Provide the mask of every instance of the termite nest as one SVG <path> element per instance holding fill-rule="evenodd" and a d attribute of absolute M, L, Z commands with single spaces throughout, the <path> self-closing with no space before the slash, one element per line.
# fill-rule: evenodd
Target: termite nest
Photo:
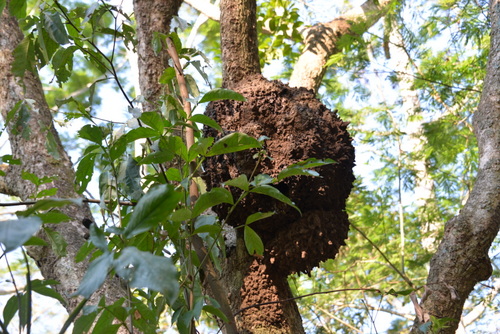
<path fill-rule="evenodd" d="M 247 98 L 245 102 L 229 100 L 210 102 L 205 113 L 220 124 L 225 133 L 219 133 L 211 128 L 204 128 L 204 135 L 219 138 L 233 132 L 241 132 L 256 138 L 266 136 L 264 148 L 270 158 L 263 159 L 256 167 L 255 150 L 238 152 L 211 157 L 206 160 L 204 178 L 208 190 L 220 186 L 226 181 L 244 174 L 250 177 L 255 168 L 256 174 L 263 173 L 275 177 L 287 166 L 310 158 L 333 159 L 335 163 L 316 168 L 321 177 L 295 176 L 283 180 L 276 187 L 293 201 L 302 213 L 287 205 L 268 196 L 251 194 L 244 199 L 231 214 L 227 223 L 235 227 L 242 225 L 250 214 L 257 212 L 276 212 L 272 217 L 255 222 L 251 226 L 263 240 L 265 248 L 264 259 L 273 269 L 285 274 L 309 271 L 323 261 L 334 258 L 347 237 L 349 224 L 345 206 L 353 184 L 354 150 L 351 138 L 347 130 L 348 123 L 341 120 L 336 113 L 328 109 L 314 96 L 313 92 L 304 88 L 292 88 L 278 81 L 270 81 L 257 74 L 246 79 L 232 88 Z M 222 219 L 227 216 L 229 205 L 219 205 L 213 209 Z M 235 199 L 241 194 L 241 190 L 230 187 Z"/>

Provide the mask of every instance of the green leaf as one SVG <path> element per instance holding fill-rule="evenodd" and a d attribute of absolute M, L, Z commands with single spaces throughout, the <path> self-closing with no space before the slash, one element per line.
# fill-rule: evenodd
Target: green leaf
<path fill-rule="evenodd" d="M 81 138 L 89 140 L 98 144 L 101 145 L 102 141 L 104 138 L 104 133 L 102 129 L 98 126 L 90 125 L 88 124 L 84 126 L 78 131 L 78 136 Z"/>
<path fill-rule="evenodd" d="M 253 229 L 246 225 L 245 224 L 244 231 L 244 239 L 245 245 L 250 255 L 252 255 L 256 253 L 258 255 L 263 255 L 264 250 L 264 246 L 262 241 L 260 237 Z"/>
<path fill-rule="evenodd" d="M 175 156 L 171 151 L 160 151 L 156 152 L 153 152 L 149 154 L 138 162 L 138 164 L 142 165 L 147 164 L 155 164 L 164 163 L 172 160 Z"/>
<path fill-rule="evenodd" d="M 34 173 L 31 173 L 23 170 L 21 173 L 22 180 L 23 179 L 29 181 L 35 185 L 37 186 L 41 185 L 40 180 Z"/>
<path fill-rule="evenodd" d="M 170 258 L 154 255 L 148 252 L 143 252 L 134 247 L 127 247 L 121 253 L 119 257 L 114 264 L 115 271 L 119 276 L 128 281 L 131 287 L 146 288 L 160 292 L 165 295 L 170 305 L 177 299 L 179 289 L 177 269 Z"/>
<path fill-rule="evenodd" d="M 116 160 L 122 156 L 125 152 L 127 148 L 127 144 L 128 144 L 126 136 L 122 136 L 112 142 L 109 148 L 109 154 L 110 158 L 112 161 Z"/>
<path fill-rule="evenodd" d="M 182 178 L 180 170 L 176 168 L 172 168 L 171 166 L 166 172 L 166 176 L 169 181 L 173 181 L 180 182 L 182 181 Z"/>
<path fill-rule="evenodd" d="M 245 191 L 247 191 L 249 190 L 249 186 L 250 184 L 246 175 L 244 174 L 241 175 L 231 180 L 224 182 L 224 185 L 227 185 L 236 187 L 241 189 Z"/>
<path fill-rule="evenodd" d="M 319 176 L 319 173 L 315 171 L 307 169 L 297 166 L 293 167 L 289 167 L 284 169 L 279 173 L 277 177 L 277 181 L 280 181 L 288 177 L 300 175 L 310 176 L 317 177 Z"/>
<path fill-rule="evenodd" d="M 214 139 L 213 137 L 205 137 L 197 140 L 194 144 L 189 150 L 188 160 L 195 160 L 198 155 L 205 155 L 209 148 L 213 143 Z"/>
<path fill-rule="evenodd" d="M 195 98 L 199 96 L 200 94 L 196 81 L 191 75 L 187 74 L 185 75 L 185 79 L 189 92 L 189 94 Z"/>
<path fill-rule="evenodd" d="M 221 228 L 216 222 L 217 222 L 216 216 L 212 215 L 201 215 L 197 217 L 197 218 L 194 225 L 195 225 L 195 229 L 193 233 L 195 234 L 204 233 L 214 233 L 216 234 L 220 232 Z"/>
<path fill-rule="evenodd" d="M 33 236 L 32 237 L 22 245 L 27 246 L 48 246 L 49 244 L 44 240 L 40 238 Z"/>
<path fill-rule="evenodd" d="M 227 323 L 229 321 L 225 314 L 218 308 L 212 305 L 204 305 L 202 309 L 206 312 L 214 315 L 222 320 Z"/>
<path fill-rule="evenodd" d="M 50 189 L 46 189 L 42 190 L 36 194 L 35 198 L 39 198 L 55 196 L 58 190 L 58 188 L 48 188 Z"/>
<path fill-rule="evenodd" d="M 200 103 L 201 103 L 220 100 L 225 100 L 225 99 L 229 100 L 246 101 L 245 97 L 242 95 L 234 91 L 227 89 L 220 88 L 216 88 L 208 92 L 203 96 L 199 102 Z"/>
<path fill-rule="evenodd" d="M 47 131 L 46 136 L 45 146 L 50 155 L 56 160 L 60 160 L 59 147 L 52 132 L 51 130 Z"/>
<path fill-rule="evenodd" d="M 137 204 L 125 229 L 124 234 L 125 238 L 130 238 L 140 233 L 147 231 L 165 220 L 177 205 L 179 200 L 180 200 L 181 194 L 175 191 L 173 186 L 164 184 L 153 188 L 141 198 Z"/>
<path fill-rule="evenodd" d="M 296 209 L 299 213 L 301 212 L 299 208 L 287 197 L 280 192 L 279 190 L 272 186 L 268 185 L 260 185 L 250 190 L 250 192 L 262 194 L 269 196 L 289 205 L 290 206 Z"/>
<path fill-rule="evenodd" d="M 21 160 L 19 159 L 15 159 L 11 156 L 13 155 L 5 155 L 0 157 L 0 162 L 1 162 L 12 165 L 21 165 Z"/>
<path fill-rule="evenodd" d="M 67 252 L 66 254 L 67 243 L 64 239 L 62 235 L 58 232 L 47 227 L 43 228 L 48 238 L 52 248 L 54 252 L 57 256 L 62 257 L 66 256 Z"/>
<path fill-rule="evenodd" d="M 76 188 L 77 193 L 82 194 L 86 190 L 87 186 L 91 180 L 94 172 L 95 161 L 97 154 L 95 153 L 91 153 L 83 157 L 78 164 L 77 169 L 75 175 L 75 179 L 77 190 Z"/>
<path fill-rule="evenodd" d="M 9 252 L 24 244 L 27 241 L 37 232 L 42 224 L 41 218 L 35 217 L 29 217 L 27 218 L 22 218 L 15 220 L 10 220 L 0 221 L 0 241 L 4 246 L 5 252 Z"/>
<path fill-rule="evenodd" d="M 193 209 L 192 214 L 194 218 L 198 216 L 207 209 L 216 205 L 223 203 L 234 204 L 234 201 L 231 192 L 226 189 L 218 187 L 219 188 L 214 188 L 210 191 L 201 195 L 196 202 Z"/>
<path fill-rule="evenodd" d="M 80 295 L 88 299 L 93 293 L 99 289 L 104 282 L 113 264 L 113 253 L 107 252 L 102 255 L 90 263 L 89 267 L 82 280 L 77 290 L 73 295 Z"/>
<path fill-rule="evenodd" d="M 246 225 L 248 225 L 256 221 L 264 219 L 269 217 L 275 214 L 275 212 L 266 212 L 264 213 L 260 212 L 256 212 L 258 213 L 251 214 L 251 215 L 247 217 L 245 224 Z"/>
<path fill-rule="evenodd" d="M 71 46 L 67 48 L 59 47 L 55 53 L 52 58 L 51 64 L 54 70 L 57 80 L 60 84 L 68 81 L 72 73 L 73 69 L 73 56 L 75 52 L 78 48 L 75 46 Z M 74 99 L 70 98 L 68 101 L 72 101 L 79 105 Z"/>
<path fill-rule="evenodd" d="M 138 139 L 145 138 L 153 138 L 158 137 L 160 136 L 162 132 L 160 132 L 156 129 L 151 128 L 147 127 L 141 127 L 131 130 L 126 134 L 127 142 L 132 142 Z"/>
<path fill-rule="evenodd" d="M 69 43 L 68 36 L 64 25 L 61 20 L 59 12 L 47 12 L 47 11 L 43 13 L 43 18 L 45 30 L 53 40 L 59 44 L 65 44 Z"/>
<path fill-rule="evenodd" d="M 12 15 L 19 19 L 26 17 L 27 1 L 23 0 L 13 0 L 9 2 L 9 10 Z"/>
<path fill-rule="evenodd" d="M 138 163 L 130 156 L 129 156 L 127 160 L 127 164 L 122 164 L 122 166 L 125 166 L 125 170 L 122 174 L 124 176 L 119 178 L 119 182 L 125 184 L 125 189 L 127 194 L 132 200 L 137 201 L 142 197 L 144 193 L 142 189 L 141 182 L 140 167 Z"/>
<path fill-rule="evenodd" d="M 59 283 L 55 281 L 43 280 L 36 279 L 31 281 L 31 287 L 33 291 L 45 296 L 53 298 L 57 300 L 62 304 L 64 305 L 66 304 L 66 300 L 57 292 L 52 288 L 51 289 L 50 285 L 58 284 Z"/>
<path fill-rule="evenodd" d="M 44 224 L 54 224 L 62 222 L 67 221 L 70 219 L 67 215 L 56 210 L 51 210 L 51 211 L 44 213 L 39 213 L 35 215 L 40 218 Z"/>
<path fill-rule="evenodd" d="M 15 76 L 20 77 L 24 76 L 25 71 L 33 71 L 35 60 L 35 55 L 33 42 L 30 36 L 26 36 L 17 46 L 14 50 L 12 54 L 14 58 L 11 71 Z M 9 3 L 14 3 L 14 0 Z M 19 2 L 26 2 L 24 1 L 16 1 Z"/>
<path fill-rule="evenodd" d="M 186 208 L 180 208 L 172 213 L 169 219 L 175 222 L 182 222 L 191 219 L 192 215 L 192 213 L 190 209 Z"/>
<path fill-rule="evenodd" d="M 313 176 L 316 177 L 320 175 L 315 171 L 310 170 L 309 168 L 313 168 L 330 164 L 335 163 L 335 161 L 331 159 L 327 159 L 323 160 L 311 158 L 306 160 L 289 166 L 281 171 L 278 175 L 276 179 L 280 181 L 285 178 L 292 176 L 299 175 Z"/>
<path fill-rule="evenodd" d="M 98 314 L 99 313 L 95 311 L 85 314 L 84 314 L 78 317 L 74 323 L 74 325 L 72 334 L 79 334 L 90 333 L 91 328 Z"/>
<path fill-rule="evenodd" d="M 215 143 L 207 154 L 207 156 L 211 156 L 224 154 L 231 153 L 248 149 L 255 148 L 261 148 L 262 144 L 256 139 L 245 134 L 235 132 L 225 136 L 216 142 Z"/>
<path fill-rule="evenodd" d="M 143 112 L 141 116 L 140 115 L 140 120 L 146 125 L 147 125 L 153 129 L 156 130 L 157 133 L 162 134 L 164 130 L 164 125 L 163 120 L 159 113 L 154 111 L 152 112 Z"/>
<path fill-rule="evenodd" d="M 250 185 L 257 186 L 264 185 L 268 185 L 273 183 L 275 181 L 269 175 L 265 174 L 259 174 L 254 177 L 254 178 L 250 183 Z"/>
<path fill-rule="evenodd" d="M 10 322 L 16 313 L 17 313 L 19 305 L 18 295 L 13 295 L 6 303 L 3 310 L 3 321 L 5 326 L 7 327 Z"/>
<path fill-rule="evenodd" d="M 105 235 L 101 229 L 94 223 L 93 222 L 90 226 L 89 230 L 90 234 L 90 241 L 99 249 L 105 253 L 108 249 L 108 244 Z"/>
<path fill-rule="evenodd" d="M 88 241 L 82 245 L 78 251 L 75 257 L 75 262 L 78 262 L 76 263 L 83 261 L 94 249 L 95 251 L 95 245 L 91 242 Z"/>
<path fill-rule="evenodd" d="M 159 79 L 159 83 L 163 84 L 167 84 L 171 82 L 171 80 L 175 78 L 176 75 L 175 70 L 173 67 L 167 67 L 169 68 L 165 69 Z"/>
<path fill-rule="evenodd" d="M 196 114 L 191 117 L 190 120 L 194 122 L 203 124 L 207 126 L 209 126 L 215 129 L 220 132 L 222 132 L 222 129 L 218 123 L 209 117 L 205 115 L 201 114 Z"/>

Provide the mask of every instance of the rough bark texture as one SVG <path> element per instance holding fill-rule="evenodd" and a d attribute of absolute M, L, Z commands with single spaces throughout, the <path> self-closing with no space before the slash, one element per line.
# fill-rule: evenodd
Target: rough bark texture
<path fill-rule="evenodd" d="M 312 92 L 303 88 L 291 88 L 277 81 L 271 82 L 256 74 L 240 82 L 235 88 L 246 97 L 247 102 L 223 101 L 210 104 L 205 112 L 215 120 L 228 132 L 242 132 L 257 138 L 266 135 L 265 148 L 270 158 L 262 161 L 256 169 L 255 152 L 243 152 L 208 158 L 205 167 L 207 171 L 217 171 L 217 173 L 207 173 L 205 177 L 208 189 L 243 174 L 250 176 L 254 170 L 275 177 L 287 166 L 310 158 L 333 159 L 336 163 L 317 169 L 322 177 L 297 176 L 283 180 L 277 187 L 291 199 L 302 211 L 302 216 L 294 208 L 263 195 L 253 194 L 244 199 L 232 213 L 227 223 L 234 226 L 241 225 L 251 212 L 275 212 L 275 216 L 252 223 L 252 228 L 259 233 L 267 248 L 266 261 L 276 272 L 282 272 L 284 276 L 296 272 L 308 272 L 322 261 L 334 258 L 347 236 L 349 224 L 345 210 L 346 200 L 351 190 L 353 181 L 354 151 L 349 134 L 346 129 L 348 123 L 342 121 L 315 98 Z M 214 209 L 222 218 L 227 215 L 228 206 L 219 206 Z M 215 130 L 207 129 L 208 136 L 217 136 Z M 235 198 L 241 193 L 233 189 Z"/>
<path fill-rule="evenodd" d="M 295 66 L 289 83 L 291 87 L 303 87 L 317 91 L 326 70 L 325 65 L 331 55 L 342 51 L 336 47 L 342 35 L 353 34 L 359 35 L 365 32 L 381 18 L 387 11 L 389 7 L 395 0 L 369 0 L 359 7 L 352 9 L 345 14 L 327 23 L 319 23 L 304 31 L 304 49 Z"/>
<path fill-rule="evenodd" d="M 340 163 L 320 169 L 325 178 L 316 180 L 299 177 L 282 182 L 278 188 L 293 199 L 305 214 L 301 217 L 292 209 L 267 197 L 259 196 L 249 196 L 233 214 L 227 223 L 236 226 L 241 225 L 249 214 L 258 211 L 277 211 L 273 218 L 252 225 L 262 238 L 266 248 L 264 257 L 256 258 L 248 255 L 239 229 L 236 249 L 230 252 L 223 267 L 222 278 L 227 287 L 232 309 L 237 312 L 236 321 L 240 333 L 304 333 L 301 318 L 294 301 L 285 301 L 293 296 L 286 280 L 290 272 L 307 272 L 321 261 L 334 257 L 347 236 L 348 224 L 347 217 L 343 209 L 353 181 L 352 168 L 354 161 L 354 153 L 345 124 L 313 97 L 313 92 L 303 89 L 293 89 L 278 82 L 269 82 L 260 75 L 255 24 L 255 0 L 221 1 L 221 43 L 223 58 L 223 86 L 240 92 L 247 98 L 247 102 L 224 101 L 210 104 L 206 113 L 219 122 L 226 132 L 239 131 L 258 137 L 263 134 L 269 137 L 266 149 L 273 160 L 266 160 L 259 167 L 256 173 L 265 173 L 275 176 L 287 165 L 312 157 L 319 158 L 333 158 Z M 251 153 L 246 152 L 207 159 L 205 180 L 208 187 L 219 186 L 224 181 L 242 174 L 251 175 L 256 163 Z M 221 206 L 214 209 L 224 218 L 228 208 Z M 208 130 L 208 135 L 216 135 Z"/>
<path fill-rule="evenodd" d="M 221 12 L 221 19 L 220 23 L 221 29 L 221 47 L 223 66 L 223 87 L 230 88 L 249 75 L 253 74 L 260 73 L 260 65 L 258 53 L 258 44 L 256 26 L 256 0 L 222 0 L 220 4 Z"/>
<path fill-rule="evenodd" d="M 263 195 L 251 195 L 244 199 L 232 213 L 227 223 L 233 226 L 240 226 L 250 213 L 275 211 L 275 216 L 253 223 L 252 227 L 261 237 L 265 246 L 264 256 L 259 258 L 250 257 L 244 245 L 242 235 L 239 235 L 237 249 L 229 253 L 223 276 L 230 292 L 230 299 L 234 312 L 253 305 L 266 304 L 239 313 L 236 319 L 240 333 L 299 333 L 303 331 L 300 317 L 295 302 L 271 303 L 285 300 L 292 297 L 287 281 L 288 274 L 295 272 L 308 272 L 322 261 L 335 257 L 347 236 L 349 223 L 345 211 L 345 203 L 352 187 L 354 159 L 354 150 L 345 123 L 316 99 L 311 91 L 301 88 L 291 88 L 277 81 L 271 82 L 258 75 L 252 75 L 233 87 L 247 98 L 247 102 L 223 101 L 210 104 L 206 113 L 213 118 L 228 132 L 243 132 L 255 137 L 268 136 L 265 149 L 270 158 L 262 162 L 256 169 L 256 173 L 265 173 L 275 177 L 286 166 L 312 157 L 334 159 L 337 163 L 318 169 L 323 178 L 300 176 L 282 181 L 277 187 L 294 201 L 301 210 L 302 215 L 289 206 Z M 252 152 L 241 152 L 207 159 L 205 167 L 207 172 L 204 176 L 208 189 L 243 174 L 250 176 L 257 165 Z M 227 215 L 228 207 L 218 206 L 213 209 L 223 218 Z M 216 136 L 213 130 L 207 129 L 206 134 Z M 240 193 L 233 189 L 235 199 Z"/>
<path fill-rule="evenodd" d="M 490 4 L 490 16 L 492 24 L 491 39 L 491 46 L 484 87 L 479 106 L 473 120 L 474 130 L 478 141 L 479 153 L 479 169 L 475 185 L 467 202 L 459 215 L 446 222 L 444 235 L 438 249 L 431 262 L 430 271 L 427 283 L 428 291 L 422 299 L 421 305 L 426 315 L 432 315 L 439 318 L 448 317 L 456 320 L 449 323 L 450 328 L 444 329 L 439 333 L 455 333 L 465 301 L 477 282 L 488 279 L 492 272 L 488 251 L 500 228 L 500 69 L 498 65 L 500 61 L 500 5 L 498 0 L 492 0 Z M 420 333 L 418 327 L 424 319 L 417 319 L 411 333 Z"/>
<path fill-rule="evenodd" d="M 133 0 L 135 17 L 137 25 L 137 34 L 138 44 L 137 48 L 139 76 L 139 82 L 142 94 L 146 101 L 143 105 L 144 111 L 151 111 L 158 107 L 157 103 L 159 98 L 163 93 L 163 86 L 159 84 L 158 80 L 165 69 L 170 66 L 168 64 L 169 57 L 167 52 L 163 51 L 156 55 L 153 50 L 152 45 L 153 33 L 159 33 L 166 34 L 170 33 L 170 24 L 172 17 L 178 13 L 182 0 Z"/>
<path fill-rule="evenodd" d="M 39 177 L 57 177 L 54 181 L 40 187 L 38 191 L 54 187 L 58 189 L 57 198 L 75 198 L 82 197 L 74 191 L 74 181 L 75 177 L 71 162 L 62 145 L 53 124 L 52 116 L 44 97 L 41 83 L 38 76 L 26 71 L 24 79 L 17 78 L 11 73 L 12 51 L 24 37 L 15 19 L 5 10 L 0 21 L 0 110 L 4 119 L 17 102 L 29 99 L 34 101 L 32 108 L 28 103 L 10 122 L 7 127 L 13 157 L 21 160 L 21 165 L 12 165 L 7 171 L 5 177 L 1 177 L 1 187 L 0 192 L 20 197 L 23 201 L 36 193 L 35 185 L 21 178 L 21 171 L 30 172 Z M 70 221 L 46 226 L 60 233 L 67 243 L 67 257 L 58 257 L 50 247 L 29 247 L 28 252 L 36 261 L 45 279 L 53 279 L 61 283 L 53 287 L 67 300 L 66 308 L 70 313 L 79 302 L 78 298 L 69 298 L 77 289 L 89 262 L 75 263 L 75 256 L 79 249 L 86 241 L 85 236 L 88 232 L 81 222 L 86 218 L 92 220 L 92 215 L 87 205 L 63 207 L 61 211 L 71 217 Z M 127 295 L 118 280 L 114 279 L 107 282 L 101 290 L 95 293 L 90 303 L 95 304 L 103 296 L 110 302 Z M 57 147 L 57 154 L 48 152 L 47 146 L 52 136 Z M 21 112 L 27 119 L 25 123 L 19 120 Z M 44 233 L 40 231 L 39 236 L 45 238 Z"/>
<path fill-rule="evenodd" d="M 236 248 L 231 250 L 223 264 L 223 273 L 221 279 L 225 286 L 237 325 L 239 334 L 252 334 L 256 333 L 267 334 L 303 333 L 302 321 L 295 301 L 279 302 L 293 297 L 286 278 L 272 270 L 268 264 L 263 263 L 263 259 L 255 258 L 249 255 L 241 235 L 239 235 Z"/>

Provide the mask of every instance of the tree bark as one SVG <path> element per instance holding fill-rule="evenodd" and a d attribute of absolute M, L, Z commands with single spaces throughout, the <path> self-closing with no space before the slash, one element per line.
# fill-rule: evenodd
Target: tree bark
<path fill-rule="evenodd" d="M 70 159 L 63 147 L 54 126 L 51 112 L 46 102 L 39 77 L 30 72 L 25 73 L 24 79 L 15 77 L 11 72 L 14 48 L 22 41 L 23 35 L 15 18 L 5 8 L 0 21 L 0 110 L 4 119 L 17 102 L 24 101 L 23 111 L 28 119 L 25 123 L 16 121 L 19 113 L 6 125 L 13 157 L 21 160 L 21 165 L 12 165 L 7 169 L 5 177 L 0 177 L 0 192 L 20 197 L 23 201 L 42 189 L 57 188 L 56 198 L 75 198 L 82 197 L 74 191 L 75 176 Z M 70 297 L 77 289 L 87 269 L 88 261 L 75 262 L 75 257 L 79 249 L 87 240 L 88 231 L 82 223 L 84 219 L 93 220 L 88 205 L 62 207 L 60 211 L 69 216 L 69 221 L 47 226 L 60 234 L 67 243 L 66 256 L 59 257 L 50 246 L 38 247 L 28 247 L 28 254 L 34 258 L 45 278 L 61 282 L 53 288 L 62 295 L 66 301 L 65 307 L 70 313 L 81 300 Z M 119 280 L 115 278 L 107 281 L 103 287 L 93 295 L 89 303 L 95 304 L 104 296 L 109 303 L 127 295 Z M 38 178 L 47 177 L 56 177 L 53 181 L 43 185 L 37 189 L 34 184 L 20 177 L 23 171 L 35 174 Z M 55 149 L 48 151 L 48 144 L 55 144 Z M 42 229 L 38 236 L 47 239 Z"/>
<path fill-rule="evenodd" d="M 454 333 L 457 328 L 465 301 L 477 282 L 488 279 L 492 272 L 488 251 L 500 228 L 500 198 L 499 194 L 500 184 L 500 69 L 498 65 L 500 61 L 500 5 L 497 0 L 491 0 L 490 5 L 490 16 L 492 24 L 491 37 L 491 45 L 486 77 L 484 81 L 484 87 L 478 109 L 474 116 L 473 124 L 479 147 L 479 168 L 476 182 L 468 200 L 458 216 L 453 218 L 446 223 L 444 235 L 436 253 L 432 259 L 427 284 L 427 291 L 422 298 L 421 305 L 424 313 L 422 317 L 417 318 L 412 329 L 412 333 L 420 333 L 419 327 L 431 315 L 438 318 L 451 318 L 455 320 L 448 323 L 449 327 L 441 330 L 440 333 Z"/>
<path fill-rule="evenodd" d="M 261 73 L 258 49 L 258 43 L 256 27 L 256 0 L 222 0 L 220 4 L 221 12 L 221 19 L 220 23 L 221 29 L 221 48 L 223 67 L 223 82 L 222 86 L 226 88 L 231 88 L 241 80 L 253 74 Z"/>
<path fill-rule="evenodd" d="M 338 47 L 338 42 L 341 37 L 349 34 L 354 35 L 360 35 L 366 31 L 378 21 L 381 17 L 385 15 L 390 5 L 396 0 L 369 0 L 360 6 L 349 11 L 345 14 L 327 23 L 319 23 L 307 29 L 303 32 L 304 38 L 304 48 L 302 53 L 294 67 L 289 84 L 292 87 L 303 87 L 317 91 L 326 70 L 325 64 L 332 55 L 341 51 Z"/>
<path fill-rule="evenodd" d="M 265 334 L 304 333 L 300 314 L 294 301 L 280 302 L 293 297 L 287 281 L 287 277 L 275 272 L 265 264 L 263 260 L 249 255 L 244 243 L 242 234 L 238 233 L 236 249 L 229 254 L 223 267 L 221 276 L 228 292 L 231 307 L 236 316 L 236 322 L 239 333 L 261 333 Z M 253 74 L 260 74 L 260 68 L 256 27 L 256 0 L 222 0 L 220 5 L 221 9 L 221 42 L 223 66 L 223 88 L 233 88 L 243 79 L 247 78 Z"/>
<path fill-rule="evenodd" d="M 301 317 L 295 302 L 289 299 L 293 297 L 286 277 L 275 273 L 261 259 L 249 255 L 244 243 L 243 238 L 238 236 L 236 248 L 229 253 L 223 265 L 221 278 L 226 288 L 238 329 L 239 334 L 269 334 L 304 333 Z"/>
<path fill-rule="evenodd" d="M 139 76 L 139 82 L 141 93 L 145 99 L 143 106 L 144 111 L 150 111 L 154 110 L 158 107 L 157 103 L 160 97 L 163 93 L 163 85 L 159 84 L 159 79 L 164 70 L 169 66 L 168 62 L 169 58 L 168 54 L 165 50 L 156 55 L 152 46 L 153 37 L 154 33 L 170 34 L 170 24 L 173 16 L 177 15 L 182 0 L 133 0 L 135 17 L 137 25 L 137 34 L 138 44 L 137 48 Z"/>

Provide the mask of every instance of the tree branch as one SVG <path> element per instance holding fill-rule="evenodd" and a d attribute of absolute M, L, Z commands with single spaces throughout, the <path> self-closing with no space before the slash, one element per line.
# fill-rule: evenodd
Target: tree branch
<path fill-rule="evenodd" d="M 20 165 L 11 165 L 2 181 L 2 190 L 17 195 L 24 201 L 37 192 L 49 188 L 57 188 L 59 198 L 78 198 L 74 188 L 75 175 L 69 158 L 62 145 L 54 126 L 51 112 L 46 102 L 40 80 L 36 72 L 26 72 L 24 78 L 17 78 L 11 72 L 12 64 L 14 60 L 13 51 L 23 39 L 23 34 L 19 28 L 17 19 L 11 15 L 6 7 L 0 20 L 0 111 L 5 120 L 10 111 L 20 102 L 24 112 L 30 116 L 21 120 L 17 112 L 7 126 L 13 159 L 20 159 Z M 88 205 L 62 207 L 61 211 L 71 218 L 68 222 L 51 226 L 67 243 L 66 256 L 61 256 L 54 251 L 51 246 L 28 246 L 29 255 L 34 258 L 46 279 L 53 279 L 59 282 L 54 288 L 67 302 L 65 306 L 69 312 L 73 311 L 79 303 L 78 298 L 72 298 L 87 269 L 88 261 L 75 262 L 75 257 L 81 247 L 86 241 L 85 236 L 88 232 L 81 222 L 92 217 Z M 117 278 L 110 278 L 104 285 L 91 299 L 91 303 L 95 304 L 104 295 L 108 301 L 112 302 L 127 295 Z M 53 180 L 39 187 L 21 177 L 21 171 L 31 173 L 40 178 L 48 177 Z M 52 138 L 52 150 L 48 150 L 48 138 Z M 42 229 L 38 236 L 47 239 Z"/>
<path fill-rule="evenodd" d="M 328 60 L 332 55 L 341 51 L 337 44 L 341 37 L 350 34 L 362 34 L 377 22 L 381 17 L 385 15 L 390 5 L 396 0 L 369 0 L 360 6 L 352 9 L 345 14 L 327 23 L 319 23 L 304 31 L 304 49 L 295 66 L 290 79 L 289 85 L 293 87 L 303 87 L 317 91 L 326 70 L 325 65 Z"/>
<path fill-rule="evenodd" d="M 497 0 L 490 0 L 490 15 L 492 24 L 491 37 L 491 46 L 482 96 L 473 120 L 474 131 L 478 140 L 479 154 L 479 168 L 476 182 L 468 200 L 458 216 L 454 217 L 446 223 L 444 235 L 437 252 L 432 258 L 427 285 L 428 289 L 427 297 L 421 303 L 422 307 L 427 314 L 440 318 L 451 318 L 456 320 L 448 323 L 449 327 L 440 331 L 440 333 L 449 334 L 454 333 L 459 323 L 465 301 L 478 281 L 486 280 L 492 273 L 491 262 L 488 256 L 488 251 L 500 228 L 500 198 L 498 190 L 500 186 L 500 69 L 498 65 L 500 61 L 500 7 Z M 416 319 L 411 333 L 420 333 L 419 327 L 421 323 Z"/>

